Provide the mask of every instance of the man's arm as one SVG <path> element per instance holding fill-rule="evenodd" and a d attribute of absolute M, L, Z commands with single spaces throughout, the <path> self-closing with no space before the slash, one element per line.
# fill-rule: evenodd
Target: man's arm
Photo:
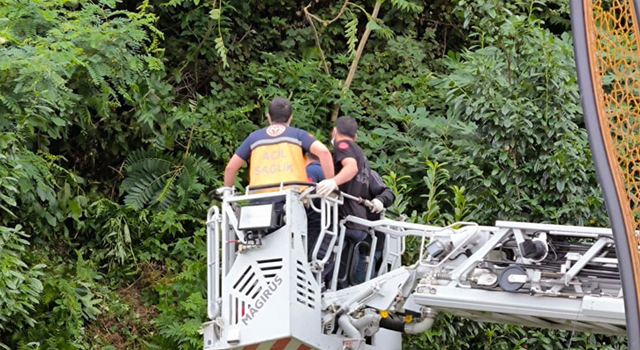
<path fill-rule="evenodd" d="M 341 163 L 343 167 L 339 173 L 335 177 L 331 178 L 327 177 L 321 182 L 316 186 L 316 193 L 320 194 L 320 195 L 325 197 L 332 193 L 333 191 L 338 189 L 338 186 L 351 180 L 356 175 L 358 171 L 357 162 L 355 159 L 356 158 L 349 157 L 342 159 Z"/>
<path fill-rule="evenodd" d="M 309 149 L 310 152 L 318 157 L 321 166 L 323 171 L 324 176 L 326 179 L 333 178 L 335 173 L 334 167 L 333 160 L 331 153 L 325 145 L 319 141 L 315 140 L 311 145 Z"/>
<path fill-rule="evenodd" d="M 224 186 L 229 187 L 233 187 L 235 183 L 236 176 L 239 169 L 244 165 L 245 161 L 241 157 L 236 154 L 234 154 L 228 163 L 225 169 L 224 176 Z"/>
<path fill-rule="evenodd" d="M 379 194 L 374 198 L 380 200 L 383 204 L 385 208 L 386 208 L 390 207 L 393 203 L 395 199 L 395 196 L 391 190 L 387 186 L 382 193 Z"/>
<path fill-rule="evenodd" d="M 369 188 L 372 199 L 377 199 L 383 203 L 384 207 L 387 208 L 392 205 L 395 199 L 395 196 L 391 190 L 384 182 L 378 173 L 371 169 L 371 176 Z"/>
<path fill-rule="evenodd" d="M 348 182 L 355 177 L 358 172 L 358 167 L 356 159 L 351 157 L 347 157 L 341 161 L 342 167 L 341 171 L 333 178 L 338 186 Z"/>

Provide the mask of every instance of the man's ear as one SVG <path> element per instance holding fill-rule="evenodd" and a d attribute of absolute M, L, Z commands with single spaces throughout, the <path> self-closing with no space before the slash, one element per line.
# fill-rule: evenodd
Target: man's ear
<path fill-rule="evenodd" d="M 286 123 L 287 125 L 291 125 L 290 124 L 293 118 L 293 113 L 288 119 Z"/>
<path fill-rule="evenodd" d="M 355 140 L 353 141 L 357 140 L 357 135 L 358 137 L 357 132 L 354 136 L 353 140 Z"/>
<path fill-rule="evenodd" d="M 266 116 L 267 119 L 269 124 L 272 124 L 271 118 L 269 113 L 267 113 Z"/>

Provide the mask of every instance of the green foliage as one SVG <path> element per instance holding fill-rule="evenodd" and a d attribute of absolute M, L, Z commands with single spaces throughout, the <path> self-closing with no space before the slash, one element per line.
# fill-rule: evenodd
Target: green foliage
<path fill-rule="evenodd" d="M 443 217 L 442 217 L 439 203 L 441 198 L 445 195 L 445 191 L 442 188 L 450 178 L 449 172 L 444 167 L 445 164 L 440 164 L 437 162 L 432 162 L 426 159 L 426 166 L 427 170 L 426 174 L 423 178 L 423 182 L 427 189 L 427 193 L 422 195 L 422 197 L 426 198 L 426 210 L 421 217 L 421 221 L 427 224 L 434 224 L 438 225 L 443 223 Z"/>
<path fill-rule="evenodd" d="M 223 64 L 223 67 L 226 68 L 228 67 L 227 56 L 227 50 L 224 44 L 224 41 L 222 37 L 219 37 L 214 40 L 215 42 L 215 48 L 217 52 L 220 57 Z"/>
<path fill-rule="evenodd" d="M 174 205 L 177 210 L 183 210 L 188 203 L 193 203 L 193 196 L 201 194 L 206 189 L 206 185 L 211 185 L 215 176 L 215 171 L 212 165 L 202 157 L 185 153 L 177 159 L 169 155 L 164 155 L 155 151 L 136 151 L 129 156 L 125 164 L 125 169 L 128 176 L 122 183 L 123 190 L 127 193 L 124 202 L 137 210 L 147 206 L 157 206 L 162 210 Z"/>
<path fill-rule="evenodd" d="M 96 319 L 100 312 L 98 307 L 102 301 L 101 294 L 105 292 L 106 288 L 97 284 L 103 278 L 95 269 L 92 262 L 84 259 L 78 252 L 75 263 L 65 263 L 58 257 L 46 264 L 51 267 L 46 271 L 47 275 L 56 277 L 44 279 L 44 287 L 40 297 L 40 302 L 35 311 L 38 316 L 37 325 L 15 331 L 10 338 L 15 343 L 17 348 L 68 349 L 88 349 L 90 343 L 85 332 L 85 326 Z"/>
<path fill-rule="evenodd" d="M 410 1 L 404 0 L 390 0 L 391 4 L 402 11 L 407 12 L 419 13 L 423 10 L 423 6 L 414 3 Z"/>
<path fill-rule="evenodd" d="M 443 214 L 447 221 L 451 223 L 462 221 L 473 221 L 475 217 L 475 210 L 477 201 L 477 197 L 472 194 L 466 194 L 466 190 L 465 186 L 459 187 L 456 185 L 450 187 L 453 196 L 453 200 L 447 199 L 447 202 L 452 209 L 452 213 L 447 213 Z"/>
<path fill-rule="evenodd" d="M 18 329 L 26 325 L 34 326 L 35 320 L 32 316 L 43 289 L 41 280 L 43 264 L 29 266 L 24 260 L 23 256 L 28 245 L 27 235 L 21 231 L 22 227 L 18 224 L 14 229 L 0 225 L 0 332 L 10 332 Z M 0 348 L 5 347 L 0 341 Z"/>
<path fill-rule="evenodd" d="M 204 241 L 205 235 L 204 229 L 195 232 L 194 237 L 180 239 L 176 243 L 167 262 L 167 267 L 176 272 L 164 277 L 171 283 L 160 283 L 155 288 L 159 300 L 157 306 L 160 314 L 154 322 L 162 338 L 163 347 L 183 350 L 196 349 L 202 346 L 202 337 L 199 330 L 206 317 L 206 285 L 201 282 L 206 280 L 206 253 Z"/>
<path fill-rule="evenodd" d="M 0 49 L 4 58 L 0 64 L 0 114 L 16 123 L 12 128 L 17 131 L 39 130 L 52 138 L 60 138 L 70 124 L 78 124 L 84 127 L 93 127 L 98 118 L 109 118 L 111 110 L 132 102 L 132 92 L 140 90 L 151 71 L 163 69 L 161 58 L 155 56 L 157 39 L 163 35 L 153 27 L 154 15 L 143 12 L 120 13 L 115 9 L 116 1 L 83 2 L 72 10 L 61 2 L 27 2 L 8 0 L 0 3 L 0 18 L 7 19 L 0 22 L 0 32 L 6 42 Z"/>
<path fill-rule="evenodd" d="M 94 218 L 90 226 L 85 228 L 85 231 L 100 238 L 93 260 L 99 262 L 105 261 L 107 266 L 111 269 L 115 269 L 118 266 L 127 266 L 127 263 L 135 263 L 137 262 L 133 248 L 133 239 L 139 237 L 140 226 L 147 224 L 145 212 L 141 212 L 137 217 L 133 215 L 131 211 L 107 199 L 102 199 L 94 202 L 87 209 L 88 215 Z"/>
<path fill-rule="evenodd" d="M 498 41 L 496 46 L 489 46 L 450 57 L 444 61 L 450 73 L 436 81 L 445 94 L 448 111 L 452 116 L 473 122 L 477 127 L 478 138 L 473 163 L 479 166 L 478 181 L 470 187 L 498 204 L 495 209 L 481 208 L 485 215 L 542 221 L 584 223 L 589 221 L 602 205 L 594 178 L 587 177 L 588 169 L 592 168 L 586 133 L 580 128 L 581 116 L 569 37 L 558 38 L 541 28 L 537 21 L 521 16 L 513 16 L 506 19 L 496 37 L 484 36 L 485 43 Z"/>
<path fill-rule="evenodd" d="M 383 175 L 382 177 L 385 183 L 393 192 L 395 197 L 395 201 L 389 209 L 397 213 L 405 213 L 410 203 L 409 190 L 407 183 L 410 177 L 406 175 L 400 175 L 390 170 L 389 174 Z"/>

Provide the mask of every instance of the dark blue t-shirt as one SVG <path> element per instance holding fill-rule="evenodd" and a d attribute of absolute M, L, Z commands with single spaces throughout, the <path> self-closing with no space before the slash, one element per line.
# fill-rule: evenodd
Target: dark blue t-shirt
<path fill-rule="evenodd" d="M 303 130 L 281 124 L 274 124 L 268 127 L 254 131 L 247 137 L 236 151 L 235 153 L 246 162 L 250 161 L 251 154 L 254 149 L 261 146 L 282 143 L 296 145 L 302 148 L 303 152 L 308 152 L 312 143 L 315 141 L 315 138 L 310 134 Z"/>
<path fill-rule="evenodd" d="M 323 180 L 324 180 L 324 175 L 321 166 L 318 162 L 312 162 L 306 166 L 306 171 L 307 177 L 309 182 L 313 182 L 318 183 Z"/>

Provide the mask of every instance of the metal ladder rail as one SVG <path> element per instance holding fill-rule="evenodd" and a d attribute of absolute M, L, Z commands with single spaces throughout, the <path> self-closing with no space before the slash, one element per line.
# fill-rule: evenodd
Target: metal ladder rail
<path fill-rule="evenodd" d="M 448 268 L 446 263 L 442 267 L 449 271 L 433 271 L 447 275 L 443 280 L 422 279 L 411 294 L 414 301 L 419 306 L 433 308 L 479 321 L 518 324 L 526 326 L 586 331 L 602 333 L 624 334 L 624 306 L 620 293 L 612 293 L 622 287 L 613 281 L 603 281 L 597 277 L 590 277 L 587 273 L 582 277 L 577 276 L 587 264 L 606 265 L 615 264 L 615 258 L 602 258 L 603 247 L 613 243 L 611 229 L 571 226 L 508 222 L 496 222 L 496 226 L 492 231 L 489 240 L 479 244 L 476 251 L 459 265 Z M 564 257 L 559 263 L 566 268 L 551 278 L 540 278 L 540 270 L 535 263 L 522 257 L 519 245 L 516 250 L 515 264 L 524 263 L 527 287 L 517 292 L 497 289 L 486 289 L 469 284 L 468 274 L 486 259 L 487 255 L 508 240 L 531 238 L 535 232 L 545 232 L 550 236 L 562 236 L 589 239 L 590 246 L 587 250 Z M 590 289 L 595 287 L 609 290 L 594 295 Z M 570 291 L 564 292 L 565 287 Z"/>
<path fill-rule="evenodd" d="M 206 222 L 207 232 L 207 282 L 208 286 L 207 291 L 207 313 L 210 320 L 214 320 L 219 315 L 220 309 L 219 301 L 221 297 L 220 264 L 220 215 L 218 207 L 214 206 L 209 209 Z"/>
<path fill-rule="evenodd" d="M 312 209 L 313 210 L 321 213 L 321 230 L 312 251 L 311 264 L 312 268 L 316 268 L 320 273 L 332 254 L 330 253 L 338 238 L 338 205 L 343 202 L 329 197 L 325 198 L 321 198 L 318 196 L 309 196 L 309 204 Z M 318 254 L 326 235 L 331 236 L 325 255 L 322 259 L 318 259 Z M 321 199 L 321 208 L 316 208 L 313 202 L 314 197 L 317 197 Z"/>
<path fill-rule="evenodd" d="M 555 284 L 548 293 L 552 295 L 559 293 L 564 287 L 568 287 L 570 283 L 582 270 L 588 264 L 592 262 L 596 262 L 602 249 L 608 245 L 614 244 L 612 230 L 607 228 L 601 228 L 545 224 L 525 223 L 497 221 L 496 226 L 500 227 L 512 232 L 516 239 L 523 240 L 523 233 L 546 232 L 551 236 L 560 236 L 590 239 L 596 240 L 587 251 L 578 255 L 575 261 L 568 259 L 564 265 L 568 268 L 556 279 Z M 526 263 L 531 262 L 523 258 L 522 260 Z M 608 261 L 613 262 L 610 258 Z"/>

